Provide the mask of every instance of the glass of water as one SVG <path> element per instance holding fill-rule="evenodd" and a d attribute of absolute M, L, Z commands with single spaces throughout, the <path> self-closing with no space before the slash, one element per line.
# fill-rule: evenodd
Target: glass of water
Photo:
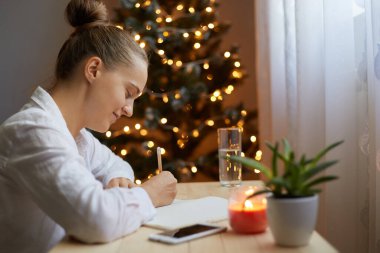
<path fill-rule="evenodd" d="M 226 186 L 230 187 L 237 186 L 241 184 L 242 176 L 242 168 L 240 163 L 230 162 L 222 157 L 235 155 L 237 156 L 241 156 L 241 132 L 243 131 L 239 128 L 218 128 L 218 141 L 219 163 L 219 179 L 222 186 Z"/>

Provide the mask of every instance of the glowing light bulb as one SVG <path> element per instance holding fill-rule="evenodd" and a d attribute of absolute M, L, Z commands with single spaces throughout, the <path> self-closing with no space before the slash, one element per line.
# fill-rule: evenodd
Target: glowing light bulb
<path fill-rule="evenodd" d="M 220 90 L 215 90 L 213 94 L 213 96 L 217 97 L 220 96 L 221 93 Z"/>
<path fill-rule="evenodd" d="M 181 67 L 182 65 L 182 61 L 178 60 L 177 62 L 176 60 L 176 65 L 177 67 Z"/>
<path fill-rule="evenodd" d="M 141 124 L 137 123 L 136 125 L 135 123 L 135 129 L 137 130 L 141 129 Z"/>
<path fill-rule="evenodd" d="M 207 120 L 206 123 L 208 126 L 213 126 L 214 125 L 214 121 L 212 120 Z"/>
<path fill-rule="evenodd" d="M 140 181 L 142 180 L 136 179 L 135 182 L 137 185 L 141 185 L 142 182 Z"/>
<path fill-rule="evenodd" d="M 136 41 L 140 40 L 141 36 L 138 34 L 137 33 L 134 37 L 134 38 Z"/>
<path fill-rule="evenodd" d="M 195 32 L 196 37 L 198 37 L 198 38 L 202 36 L 202 32 L 198 30 L 196 31 Z"/>
<path fill-rule="evenodd" d="M 224 54 L 225 59 L 226 58 L 229 58 L 231 55 L 232 54 L 228 51 L 227 50 Z"/>
<path fill-rule="evenodd" d="M 120 152 L 121 155 L 123 156 L 127 155 L 127 150 L 126 149 L 122 149 Z"/>
<path fill-rule="evenodd" d="M 256 136 L 252 136 L 251 135 L 250 140 L 252 143 L 256 142 L 257 139 Z"/>
<path fill-rule="evenodd" d="M 214 102 L 218 99 L 214 96 L 211 96 L 210 98 L 211 102 Z"/>
<path fill-rule="evenodd" d="M 167 122 L 167 118 L 163 118 L 159 121 L 163 124 L 166 124 Z"/>
<path fill-rule="evenodd" d="M 169 99 L 167 95 L 163 95 L 163 97 L 162 98 L 164 103 L 168 103 L 169 101 Z"/>
<path fill-rule="evenodd" d="M 209 29 L 213 29 L 215 26 L 213 23 L 209 23 L 208 26 Z"/>
<path fill-rule="evenodd" d="M 189 37 L 189 33 L 185 32 L 184 34 L 183 32 L 183 36 L 184 38 L 188 38 Z"/>
<path fill-rule="evenodd" d="M 209 70 L 209 63 L 205 62 L 203 65 L 203 68 L 207 70 L 208 68 Z"/>
<path fill-rule="evenodd" d="M 158 54 L 160 55 L 164 55 L 165 51 L 164 53 L 164 50 L 160 49 L 159 51 L 158 49 Z"/>
<path fill-rule="evenodd" d="M 139 8 L 141 6 L 140 3 L 136 3 L 135 6 L 135 8 Z"/>
<path fill-rule="evenodd" d="M 156 20 L 157 23 L 161 23 L 163 20 L 163 18 L 161 17 L 157 17 Z"/>
<path fill-rule="evenodd" d="M 166 17 L 165 21 L 168 23 L 171 23 L 173 20 L 171 16 L 167 16 L 169 17 Z"/>
<path fill-rule="evenodd" d="M 196 129 L 192 131 L 193 138 L 194 137 L 196 138 L 199 137 L 199 131 Z"/>
<path fill-rule="evenodd" d="M 184 6 L 182 4 L 178 4 L 180 5 L 177 5 L 176 9 L 179 11 L 183 10 Z"/>
<path fill-rule="evenodd" d="M 179 132 L 179 128 L 177 127 L 173 127 L 173 129 L 172 129 L 174 133 L 178 133 Z"/>
<path fill-rule="evenodd" d="M 241 65 L 239 61 L 235 61 L 234 64 L 234 66 L 238 68 L 238 67 L 242 66 Z"/>
<path fill-rule="evenodd" d="M 148 133 L 149 132 L 145 129 L 141 129 L 140 132 L 141 137 L 142 136 L 146 136 Z"/>
<path fill-rule="evenodd" d="M 189 9 L 188 9 L 190 13 L 194 13 L 195 11 L 194 7 L 189 7 Z"/>
<path fill-rule="evenodd" d="M 147 145 L 149 148 L 153 148 L 154 146 L 154 142 L 153 141 L 149 141 L 148 140 Z"/>
<path fill-rule="evenodd" d="M 164 37 L 168 37 L 169 36 L 169 32 L 168 31 L 164 31 L 163 34 Z"/>
<path fill-rule="evenodd" d="M 145 48 L 146 45 L 145 42 L 142 42 L 139 44 L 141 48 Z"/>
<path fill-rule="evenodd" d="M 117 28 L 121 30 L 125 30 L 124 29 L 122 25 L 116 25 Z"/>
<path fill-rule="evenodd" d="M 212 7 L 207 7 L 206 10 L 206 12 L 211 13 L 213 11 Z"/>
<path fill-rule="evenodd" d="M 212 74 L 208 74 L 206 78 L 209 80 L 212 80 L 213 79 L 213 75 Z"/>
<path fill-rule="evenodd" d="M 112 134 L 111 131 L 107 131 L 106 133 L 106 137 L 109 138 L 110 138 Z"/>
<path fill-rule="evenodd" d="M 241 113 L 241 114 L 244 118 L 247 114 L 247 111 L 246 110 L 242 110 Z"/>
<path fill-rule="evenodd" d="M 193 166 L 191 168 L 192 173 L 197 173 L 197 167 Z"/>
<path fill-rule="evenodd" d="M 174 61 L 172 59 L 168 59 L 167 63 L 168 65 L 172 65 Z"/>
<path fill-rule="evenodd" d="M 193 46 L 195 49 L 199 49 L 201 46 L 201 44 L 197 42 L 193 44 L 195 45 Z"/>
<path fill-rule="evenodd" d="M 129 126 L 125 126 L 123 129 L 124 132 L 128 133 L 130 130 Z"/>
<path fill-rule="evenodd" d="M 235 69 L 232 73 L 232 76 L 235 78 L 241 78 L 242 77 L 242 73 L 240 71 L 236 70 Z"/>
<path fill-rule="evenodd" d="M 155 12 L 156 14 L 160 14 L 161 12 L 161 10 L 160 9 L 156 9 Z"/>
<path fill-rule="evenodd" d="M 158 38 L 157 41 L 159 44 L 163 43 L 164 40 L 162 38 Z"/>

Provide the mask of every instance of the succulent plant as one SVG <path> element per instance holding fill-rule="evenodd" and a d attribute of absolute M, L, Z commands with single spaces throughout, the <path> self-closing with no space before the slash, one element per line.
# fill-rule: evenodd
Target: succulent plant
<path fill-rule="evenodd" d="M 278 142 L 273 145 L 270 143 L 265 143 L 272 152 L 272 158 L 271 167 L 269 168 L 260 162 L 248 157 L 232 156 L 225 157 L 225 159 L 240 163 L 247 168 L 259 170 L 266 178 L 265 182 L 266 188 L 253 194 L 249 197 L 264 193 L 271 193 L 276 198 L 291 198 L 311 196 L 322 191 L 315 187 L 320 184 L 337 179 L 338 177 L 334 175 L 327 175 L 317 176 L 317 174 L 325 170 L 338 162 L 337 160 L 329 161 L 320 161 L 330 150 L 344 142 L 340 141 L 332 144 L 323 149 L 312 158 L 306 158 L 305 153 L 297 160 L 295 153 L 287 139 L 282 139 L 283 148 L 283 152 L 280 152 Z M 281 168 L 279 162 L 283 162 Z"/>

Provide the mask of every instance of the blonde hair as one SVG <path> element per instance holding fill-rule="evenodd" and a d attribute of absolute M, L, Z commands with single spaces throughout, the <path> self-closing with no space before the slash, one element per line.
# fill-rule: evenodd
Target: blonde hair
<path fill-rule="evenodd" d="M 111 69 L 120 63 L 129 66 L 133 66 L 133 60 L 138 57 L 148 63 L 148 59 L 145 52 L 134 40 L 128 31 L 123 30 L 109 24 L 108 14 L 105 5 L 101 2 L 97 0 L 71 0 L 66 8 L 65 14 L 68 21 L 75 30 L 63 45 L 58 55 L 55 72 L 55 76 L 57 80 L 64 80 L 69 78 L 79 63 L 87 57 L 96 56 L 102 59 L 106 68 Z"/>

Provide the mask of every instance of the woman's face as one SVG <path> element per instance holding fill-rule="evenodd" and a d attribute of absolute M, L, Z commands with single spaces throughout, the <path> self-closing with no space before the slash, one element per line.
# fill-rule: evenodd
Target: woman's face
<path fill-rule="evenodd" d="M 95 74 L 99 75 L 94 80 L 89 91 L 87 102 L 86 123 L 85 127 L 98 132 L 104 132 L 108 130 L 111 124 L 112 124 L 123 115 L 131 117 L 133 113 L 133 106 L 134 100 L 140 96 L 145 86 L 147 79 L 147 64 L 142 60 L 136 57 L 135 56 L 134 66 L 128 67 L 121 65 L 111 70 L 107 70 L 101 66 L 99 71 Z"/>

